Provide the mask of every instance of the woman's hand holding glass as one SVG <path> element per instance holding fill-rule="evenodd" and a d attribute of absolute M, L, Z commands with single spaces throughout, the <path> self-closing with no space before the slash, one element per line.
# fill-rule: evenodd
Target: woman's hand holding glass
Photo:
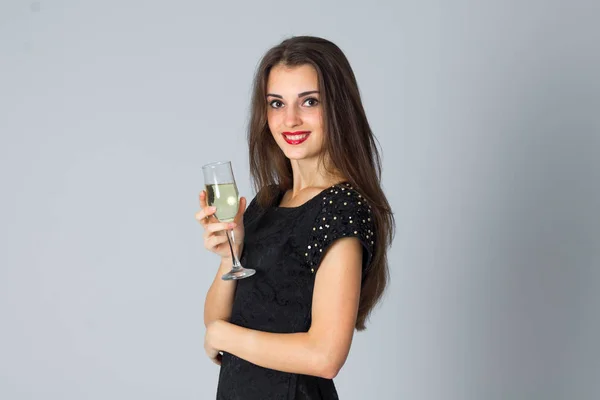
<path fill-rule="evenodd" d="M 205 244 L 208 249 L 218 254 L 223 258 L 227 257 L 224 250 L 225 242 L 217 233 L 225 230 L 225 238 L 228 243 L 232 264 L 232 269 L 222 276 L 222 280 L 234 280 L 247 278 L 255 274 L 256 270 L 243 267 L 239 260 L 243 244 L 243 215 L 247 201 L 240 199 L 230 160 L 207 164 L 202 167 L 206 189 L 201 196 L 201 204 L 202 210 L 199 216 L 206 229 Z M 212 226 L 211 220 L 218 221 L 219 225 Z M 241 237 L 236 238 L 236 228 Z M 210 210 L 205 206 L 211 206 Z M 211 207 L 216 205 L 216 209 Z"/>
<path fill-rule="evenodd" d="M 205 231 L 203 236 L 204 240 L 204 245 L 206 249 L 218 255 L 223 259 L 232 260 L 232 255 L 229 246 L 226 231 L 233 228 L 233 233 L 236 239 L 235 248 L 236 254 L 241 254 L 244 240 L 243 215 L 246 207 L 246 197 L 240 197 L 239 208 L 233 222 L 221 222 L 215 217 L 216 208 L 207 206 L 207 194 L 204 189 L 200 194 L 199 199 L 201 210 L 196 214 L 196 218 L 203 227 Z"/>

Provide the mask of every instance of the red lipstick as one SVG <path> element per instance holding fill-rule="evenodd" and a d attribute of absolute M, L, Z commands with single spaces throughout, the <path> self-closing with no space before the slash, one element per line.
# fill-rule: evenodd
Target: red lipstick
<path fill-rule="evenodd" d="M 297 131 L 295 132 L 283 132 L 282 134 L 285 141 L 289 144 L 293 145 L 297 145 L 303 143 L 309 136 L 311 132 L 309 131 Z"/>

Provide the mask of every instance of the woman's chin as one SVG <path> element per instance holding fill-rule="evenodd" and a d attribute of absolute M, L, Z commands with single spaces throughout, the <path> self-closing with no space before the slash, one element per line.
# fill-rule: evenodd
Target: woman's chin
<path fill-rule="evenodd" d="M 306 157 L 307 153 L 304 149 L 299 149 L 291 148 L 287 146 L 281 149 L 284 154 L 287 158 L 291 160 L 295 160 L 302 159 Z"/>
<path fill-rule="evenodd" d="M 296 152 L 290 151 L 292 152 L 284 152 L 285 156 L 290 160 L 297 161 L 307 160 L 316 157 L 305 152 Z"/>
<path fill-rule="evenodd" d="M 318 159 L 319 153 L 314 151 L 310 151 L 310 149 L 297 147 L 292 147 L 286 144 L 282 149 L 281 145 L 280 148 L 286 157 L 290 160 L 298 161 L 312 159 Z"/>

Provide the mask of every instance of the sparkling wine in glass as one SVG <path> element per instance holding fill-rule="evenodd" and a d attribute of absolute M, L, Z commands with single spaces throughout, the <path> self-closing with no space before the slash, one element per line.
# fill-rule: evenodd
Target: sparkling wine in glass
<path fill-rule="evenodd" d="M 237 214 L 239 207 L 239 193 L 235 181 L 232 169 L 231 162 L 226 161 L 207 164 L 202 167 L 203 171 L 207 195 L 207 205 L 216 207 L 215 217 L 222 222 L 232 222 Z M 255 274 L 255 269 L 247 269 L 242 266 L 234 250 L 235 244 L 235 239 L 233 229 L 228 229 L 226 232 L 233 262 L 233 267 L 229 272 L 222 276 L 222 280 L 236 280 L 246 278 Z"/>

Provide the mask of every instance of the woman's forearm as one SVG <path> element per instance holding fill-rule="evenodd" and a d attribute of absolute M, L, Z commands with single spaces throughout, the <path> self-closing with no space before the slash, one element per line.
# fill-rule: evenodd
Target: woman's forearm
<path fill-rule="evenodd" d="M 214 344 L 216 348 L 235 355 L 254 364 L 279 371 L 317 376 L 330 379 L 336 376 L 339 368 L 331 363 L 332 357 L 328 357 L 326 344 L 320 343 L 308 332 L 283 334 L 264 332 L 241 327 L 224 321 L 217 321 L 218 326 L 213 333 Z"/>
<path fill-rule="evenodd" d="M 221 276 L 228 272 L 232 266 L 232 259 L 223 258 L 213 282 L 207 293 L 204 306 L 204 320 L 205 326 L 216 320 L 220 320 L 229 321 L 231 315 L 236 285 L 236 280 L 225 281 L 221 279 Z"/>

